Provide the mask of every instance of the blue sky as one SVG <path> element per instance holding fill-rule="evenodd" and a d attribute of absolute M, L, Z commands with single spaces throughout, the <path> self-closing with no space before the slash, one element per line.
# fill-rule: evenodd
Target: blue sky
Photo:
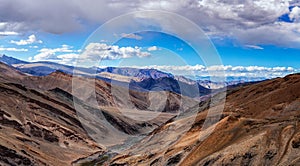
<path fill-rule="evenodd" d="M 182 39 L 175 35 L 158 32 L 167 27 L 166 18 L 160 18 L 156 16 L 148 16 L 149 20 L 144 16 L 135 17 L 143 27 L 146 21 L 147 26 L 151 25 L 152 32 L 145 32 L 129 33 L 132 25 L 123 26 L 127 20 L 118 21 L 123 25 L 114 32 L 115 25 L 103 35 L 99 35 L 95 32 L 99 26 L 112 19 L 128 12 L 155 10 L 165 11 L 175 13 L 189 20 L 203 30 L 208 40 L 212 43 L 219 55 L 222 63 L 215 64 L 229 67 L 230 72 L 255 72 L 259 71 L 260 75 L 273 77 L 279 75 L 284 75 L 288 73 L 299 72 L 300 64 L 300 4 L 298 0 L 282 1 L 267 1 L 262 0 L 239 2 L 233 0 L 226 3 L 220 0 L 178 1 L 175 5 L 172 0 L 168 1 L 138 1 L 104 1 L 85 3 L 78 1 L 46 1 L 45 4 L 35 5 L 42 2 L 33 0 L 26 3 L 19 0 L 3 1 L 0 10 L 0 54 L 4 54 L 28 61 L 52 61 L 70 65 L 74 65 L 79 56 L 86 53 L 89 58 L 97 53 L 103 60 L 99 64 L 103 66 L 145 66 L 149 67 L 160 66 L 159 69 L 165 69 L 169 66 L 199 66 L 209 67 L 201 60 L 188 40 Z M 104 35 L 119 38 L 118 42 L 112 42 L 105 39 Z M 178 27 L 171 27 L 178 32 L 185 31 L 178 21 Z M 199 55 L 209 57 L 213 51 L 204 55 Z M 86 48 L 91 42 L 90 49 L 85 52 Z M 244 67 L 239 71 L 236 67 Z M 21 5 L 24 10 L 18 10 Z M 195 40 L 191 42 L 197 45 Z M 264 75 L 262 71 L 268 73 Z M 257 69 L 253 70 L 254 65 Z"/>
<path fill-rule="evenodd" d="M 253 65 L 270 67 L 279 66 L 288 66 L 296 68 L 300 68 L 300 49 L 296 48 L 289 48 L 273 45 L 262 45 L 257 48 L 251 48 L 241 45 L 236 45 L 230 39 L 224 43 L 220 43 L 217 41 L 212 40 L 222 60 L 224 65 L 240 66 L 249 66 Z M 17 40 L 26 39 L 30 34 L 22 36 L 4 36 L 0 41 L 0 46 L 7 48 L 28 49 L 28 51 L 1 51 L 1 53 L 27 61 L 29 57 L 33 57 L 39 53 L 40 48 L 58 48 L 65 44 L 73 47 L 72 50 L 80 50 L 86 39 L 91 34 L 92 30 L 86 32 L 65 34 L 61 35 L 44 33 L 45 34 L 37 34 L 38 38 L 44 42 L 42 43 L 35 43 L 24 46 L 17 46 L 9 42 L 12 40 Z M 187 44 L 179 40 L 174 37 L 161 34 L 162 35 L 157 35 L 159 39 L 157 40 L 149 41 L 145 39 L 146 33 L 144 36 L 144 40 L 138 40 L 125 38 L 118 43 L 119 46 L 136 46 L 145 47 L 145 51 L 147 50 L 147 46 L 157 46 L 170 49 L 188 59 L 190 55 L 195 53 Z M 155 51 L 155 54 L 164 54 L 164 50 Z M 38 48 L 31 48 L 34 46 L 38 46 Z"/>

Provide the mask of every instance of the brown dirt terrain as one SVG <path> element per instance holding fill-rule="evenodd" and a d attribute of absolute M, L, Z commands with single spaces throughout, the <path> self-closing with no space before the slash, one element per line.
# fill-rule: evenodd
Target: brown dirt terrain
<path fill-rule="evenodd" d="M 32 89 L 20 84 L 14 82 L 22 82 L 27 76 L 5 65 L 1 64 L 0 99 L 0 165 L 70 165 L 74 159 L 87 156 L 94 153 L 102 153 L 103 149 L 92 140 L 88 135 L 77 118 L 76 113 L 72 105 L 73 104 L 66 94 L 64 95 L 55 90 L 47 90 L 43 91 L 39 89 Z"/>
<path fill-rule="evenodd" d="M 105 151 L 105 147 L 96 143 L 86 131 L 93 133 L 93 123 L 87 123 L 83 126 L 78 119 L 78 115 L 74 107 L 72 91 L 72 77 L 62 72 L 56 72 L 47 76 L 39 77 L 29 76 L 19 72 L 13 68 L 1 63 L 0 64 L 0 149 L 1 154 L 0 161 L 0 165 L 70 165 L 75 161 L 81 158 L 95 154 L 101 154 Z M 173 93 L 168 93 L 169 96 L 168 101 L 169 105 L 164 109 L 165 113 L 158 117 L 149 108 L 149 102 L 147 98 L 148 93 L 132 91 L 130 93 L 131 101 L 143 111 L 135 112 L 132 109 L 124 107 L 126 114 L 134 114 L 143 117 L 149 117 L 151 120 L 145 123 L 137 120 L 133 120 L 126 116 L 115 107 L 114 99 L 110 91 L 111 85 L 103 81 L 97 80 L 94 85 L 98 103 L 100 103 L 101 107 L 85 106 L 91 115 L 97 112 L 102 112 L 102 116 L 115 128 L 121 132 L 129 134 L 146 133 L 161 125 L 174 116 L 174 113 L 167 113 L 171 110 L 176 112 L 181 100 L 181 96 Z M 115 144 L 121 139 L 111 137 L 105 132 L 110 128 L 103 128 L 104 133 L 99 133 L 112 142 L 116 139 Z M 84 78 L 80 78 L 80 83 L 84 89 L 87 86 L 93 86 L 88 82 L 92 79 Z M 120 87 L 117 87 L 120 94 L 115 97 L 123 98 L 123 93 L 128 93 Z M 89 96 L 88 92 L 82 96 Z M 154 93 L 154 97 L 160 93 Z M 89 114 L 81 116 L 84 118 Z M 194 102 L 192 99 L 188 101 Z"/>
<path fill-rule="evenodd" d="M 151 134 L 139 144 L 133 147 L 121 155 L 117 156 L 110 161 L 110 164 L 123 165 L 175 165 L 190 166 L 199 165 L 203 166 L 216 165 L 300 165 L 300 128 L 299 124 L 300 118 L 300 75 L 295 74 L 284 77 L 266 81 L 260 83 L 238 87 L 228 91 L 225 107 L 222 115 L 222 119 L 216 124 L 213 133 L 204 140 L 206 130 L 202 130 L 202 126 L 207 114 L 207 109 L 198 107 L 199 111 L 191 129 L 187 133 L 180 132 L 180 128 L 190 122 L 189 117 L 168 123 L 163 126 Z"/>
<path fill-rule="evenodd" d="M 109 165 L 178 165 L 187 166 L 202 165 L 206 166 L 211 165 L 300 165 L 300 75 L 294 74 L 282 78 L 278 78 L 258 83 L 231 88 L 228 91 L 224 110 L 218 123 L 206 129 L 202 128 L 206 118 L 208 110 L 221 107 L 218 103 L 208 109 L 209 100 L 196 105 L 194 101 L 174 93 L 166 92 L 168 96 L 167 105 L 160 116 L 156 118 L 152 118 L 156 116 L 150 106 L 149 94 L 145 92 L 129 91 L 130 99 L 135 106 L 128 106 L 123 99 L 127 90 L 121 87 L 116 87 L 116 96 L 111 95 L 111 84 L 98 80 L 94 84 L 90 84 L 90 80 L 86 78 L 80 78 L 79 83 L 83 89 L 95 88 L 96 97 L 100 107 L 82 105 L 89 111 L 82 117 L 87 119 L 96 112 L 102 112 L 102 116 L 116 129 L 130 135 L 144 133 L 145 125 L 150 132 L 145 138 L 122 153 L 111 158 L 102 158 L 100 162 Z M 72 86 L 72 76 L 57 71 L 47 76 L 39 77 L 27 76 L 0 62 L 0 165 L 70 165 L 79 159 L 92 155 L 100 155 L 106 152 L 106 148 L 98 144 L 87 134 L 86 130 L 93 132 L 94 123 L 88 123 L 83 126 L 80 122 L 73 104 Z M 109 128 L 102 128 L 102 134 L 108 141 L 115 142 L 120 141 L 120 138 L 113 139 L 108 133 Z M 81 101 L 89 102 L 90 91 L 82 91 L 82 96 L 76 96 Z M 144 118 L 150 118 L 147 122 L 132 120 L 129 115 Z M 173 118 L 175 113 L 182 110 L 186 112 L 181 117 Z M 161 93 L 154 93 L 152 97 L 156 98 L 160 97 Z M 210 135 L 206 135 L 212 128 L 216 127 Z M 191 112 L 197 112 L 195 117 L 190 115 Z M 180 108 L 182 99 L 184 106 Z M 142 110 L 137 113 L 135 109 Z M 120 110 L 120 106 L 125 108 Z"/>

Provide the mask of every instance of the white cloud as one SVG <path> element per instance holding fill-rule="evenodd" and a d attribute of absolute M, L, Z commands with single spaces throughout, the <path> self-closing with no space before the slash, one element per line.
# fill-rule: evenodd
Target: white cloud
<path fill-rule="evenodd" d="M 43 48 L 39 50 L 40 53 L 34 56 L 32 60 L 35 61 L 37 61 L 52 60 L 50 59 L 54 60 L 58 60 L 57 53 L 70 53 L 77 52 L 77 50 L 72 50 L 73 47 L 68 45 L 63 45 L 59 48 Z"/>
<path fill-rule="evenodd" d="M 267 45 L 271 44 L 290 48 L 300 48 L 300 23 L 274 22 L 276 23 L 264 25 L 256 28 L 254 28 L 241 30 L 237 30 L 235 31 L 235 35 L 239 40 L 242 43 L 250 45 Z"/>
<path fill-rule="evenodd" d="M 27 45 L 37 43 L 44 43 L 40 40 L 38 40 L 34 34 L 31 35 L 27 38 L 29 39 L 23 40 L 16 41 L 12 40 L 9 42 L 17 45 Z"/>
<path fill-rule="evenodd" d="M 184 66 L 168 66 L 162 65 L 164 66 L 151 65 L 153 66 L 144 66 L 146 67 L 138 66 L 132 66 L 130 67 L 137 68 L 143 68 L 150 69 L 152 68 L 163 71 L 170 72 L 176 75 L 185 75 L 206 76 L 227 76 L 238 77 L 242 76 L 249 77 L 260 77 L 271 78 L 284 76 L 288 74 L 295 73 L 300 71 L 299 69 L 295 69 L 291 67 L 274 67 L 252 66 L 229 66 L 231 65 L 225 66 L 221 65 L 217 66 L 212 66 L 206 67 L 202 65 L 198 65 L 192 66 L 188 65 Z"/>
<path fill-rule="evenodd" d="M 289 17 L 291 20 L 300 21 L 300 9 L 297 5 L 296 7 L 292 8 L 292 10 L 289 15 Z"/>
<path fill-rule="evenodd" d="M 22 33 L 30 30 L 37 31 L 42 31 L 59 34 L 79 30 L 85 26 L 90 26 L 88 23 L 99 25 L 116 16 L 130 12 L 146 10 L 161 10 L 174 12 L 190 19 L 196 23 L 209 34 L 213 36 L 229 37 L 235 39 L 243 44 L 255 45 L 268 44 L 283 46 L 295 47 L 299 47 L 300 43 L 299 39 L 295 44 L 295 39 L 300 37 L 299 33 L 295 33 L 297 22 L 297 17 L 299 21 L 299 7 L 294 7 L 290 13 L 289 7 L 300 5 L 298 0 L 257 0 L 253 1 L 249 0 L 185 0 L 143 0 L 109 1 L 105 0 L 101 1 L 86 0 L 86 1 L 75 0 L 71 3 L 66 0 L 56 1 L 48 0 L 40 1 L 34 0 L 30 3 L 26 3 L 22 0 L 11 0 L 9 1 L 1 1 L 0 12 L 1 20 L 3 20 L 2 25 L 0 22 L 0 34 L 12 34 L 10 32 Z M 280 16 L 287 14 L 296 22 L 281 26 L 276 25 Z M 283 40 L 278 40 L 282 36 L 289 36 Z M 136 36 L 129 35 L 128 37 L 133 37 L 137 39 Z M 289 28 L 285 26 L 295 27 Z M 294 35 L 294 38 L 289 37 Z"/>
<path fill-rule="evenodd" d="M 29 46 L 29 48 L 33 48 L 36 49 L 40 47 L 36 46 Z"/>
<path fill-rule="evenodd" d="M 43 48 L 39 50 L 39 54 L 38 54 L 34 56 L 29 59 L 31 61 L 50 61 L 57 62 L 65 64 L 69 64 L 72 65 L 78 59 L 90 60 L 91 61 L 102 59 L 103 60 L 110 60 L 126 58 L 137 57 L 145 57 L 150 56 L 150 53 L 142 51 L 142 48 L 138 47 L 127 47 L 111 46 L 106 44 L 100 43 L 91 43 L 83 50 L 82 55 L 78 53 L 82 51 L 80 50 L 73 50 L 73 47 L 68 45 L 63 45 L 59 48 Z"/>
<path fill-rule="evenodd" d="M 62 54 L 57 56 L 58 60 L 59 63 L 69 65 L 75 65 L 76 61 L 76 60 L 79 56 L 79 54 L 74 53 L 71 53 L 67 54 Z"/>
<path fill-rule="evenodd" d="M 137 35 L 132 33 L 130 34 L 122 33 L 121 36 L 122 38 L 126 38 L 140 40 L 142 39 L 142 36 Z"/>
<path fill-rule="evenodd" d="M 6 51 L 19 52 L 27 52 L 28 50 L 29 49 L 21 48 L 10 48 L 0 47 L 0 51 Z"/>
<path fill-rule="evenodd" d="M 177 48 L 178 51 L 183 51 L 183 50 L 182 46 L 181 48 Z"/>
<path fill-rule="evenodd" d="M 108 45 L 104 43 L 91 43 L 83 50 L 82 57 L 79 58 L 83 58 L 91 60 L 96 60 L 100 58 L 100 59 L 105 60 L 109 60 L 122 59 L 134 57 L 146 57 L 152 55 L 148 52 L 143 52 L 141 47 L 120 47 L 116 45 Z"/>
<path fill-rule="evenodd" d="M 20 34 L 18 32 L 8 31 L 2 31 L 1 33 L 0 31 L 0 36 L 15 36 Z"/>
<path fill-rule="evenodd" d="M 0 36 L 16 36 L 21 34 L 19 32 L 20 28 L 25 28 L 19 23 L 4 22 L 0 22 Z"/>
<path fill-rule="evenodd" d="M 57 58 L 64 60 L 65 59 L 74 59 L 78 58 L 79 54 L 72 53 L 70 54 L 62 54 L 57 56 Z"/>
<path fill-rule="evenodd" d="M 154 46 L 150 47 L 146 50 L 151 51 L 157 51 L 158 49 L 158 47 L 157 46 Z"/>
<path fill-rule="evenodd" d="M 245 45 L 245 47 L 253 49 L 262 50 L 265 48 L 255 45 Z"/>

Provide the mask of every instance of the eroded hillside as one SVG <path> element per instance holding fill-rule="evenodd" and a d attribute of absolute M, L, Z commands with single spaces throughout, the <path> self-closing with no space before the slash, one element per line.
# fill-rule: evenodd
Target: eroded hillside
<path fill-rule="evenodd" d="M 96 164 L 119 165 L 192 165 L 299 165 L 300 159 L 300 75 L 295 74 L 284 77 L 253 84 L 242 85 L 228 89 L 225 106 L 218 122 L 208 128 L 203 128 L 204 120 L 216 118 L 214 116 L 206 117 L 210 109 L 222 108 L 222 100 L 211 105 L 210 100 L 203 101 L 198 104 L 190 98 L 171 92 L 163 92 L 167 97 L 167 104 L 157 116 L 155 110 L 151 108 L 150 98 L 159 98 L 163 93 L 155 91 L 149 99 L 149 92 L 129 90 L 129 99 L 135 105 L 127 105 L 126 100 L 122 99 L 128 91 L 125 87 L 115 86 L 115 95 L 111 93 L 112 84 L 97 79 L 93 84 L 87 83 L 92 80 L 88 78 L 80 78 L 79 82 L 83 89 L 95 88 L 96 96 L 99 106 L 84 104 L 91 99 L 72 95 L 72 76 L 61 72 L 55 72 L 49 75 L 40 77 L 30 76 L 17 71 L 13 68 L 0 63 L 0 82 L 0 153 L 0 165 L 71 165 L 83 160 L 89 156 L 94 156 L 90 163 Z M 107 148 L 97 140 L 93 139 L 93 133 L 100 135 L 112 145 L 125 141 L 121 136 L 111 135 L 110 128 L 129 135 L 142 134 L 146 136 L 140 141 L 129 146 L 130 148 L 118 154 L 109 155 Z M 88 123 L 82 124 L 78 117 L 78 113 L 74 107 L 74 99 L 88 111 L 80 117 Z M 95 121 L 89 121 L 92 116 L 100 114 L 94 118 L 105 118 L 110 127 Z M 151 119 L 146 121 L 134 120 L 133 116 Z M 91 96 L 91 91 L 83 91 L 82 96 Z M 178 111 L 183 111 L 182 116 L 176 117 Z M 213 133 L 208 132 L 214 128 Z M 183 107 L 180 107 L 183 100 Z M 218 98 L 218 93 L 214 96 Z"/>
<path fill-rule="evenodd" d="M 180 165 L 184 166 L 191 165 L 252 165 L 300 165 L 300 128 L 299 124 L 300 118 L 300 75 L 290 75 L 283 78 L 279 78 L 255 84 L 238 87 L 228 91 L 225 108 L 220 121 L 215 126 L 214 132 L 206 138 L 205 135 L 206 131 L 202 129 L 202 126 L 207 114 L 208 109 L 205 107 L 197 107 L 199 112 L 196 119 L 193 123 L 192 127 L 187 133 L 181 133 L 179 129 L 186 125 L 190 122 L 189 117 L 168 123 L 151 134 L 143 141 L 122 154 L 110 160 L 110 164 L 125 165 Z"/>

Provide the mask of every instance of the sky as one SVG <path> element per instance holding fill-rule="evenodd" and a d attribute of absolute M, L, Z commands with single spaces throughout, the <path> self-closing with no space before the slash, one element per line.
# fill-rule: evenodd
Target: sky
<path fill-rule="evenodd" d="M 300 0 L 170 0 L 166 1 L 162 0 L 101 0 L 97 1 L 89 0 L 30 0 L 26 1 L 20 0 L 0 0 L 0 54 L 5 54 L 25 61 L 53 61 L 61 64 L 91 66 L 95 65 L 104 66 L 125 66 L 155 68 L 177 74 L 187 75 L 191 73 L 206 74 L 210 71 L 217 73 L 223 71 L 229 76 L 277 77 L 291 73 L 300 72 Z"/>

